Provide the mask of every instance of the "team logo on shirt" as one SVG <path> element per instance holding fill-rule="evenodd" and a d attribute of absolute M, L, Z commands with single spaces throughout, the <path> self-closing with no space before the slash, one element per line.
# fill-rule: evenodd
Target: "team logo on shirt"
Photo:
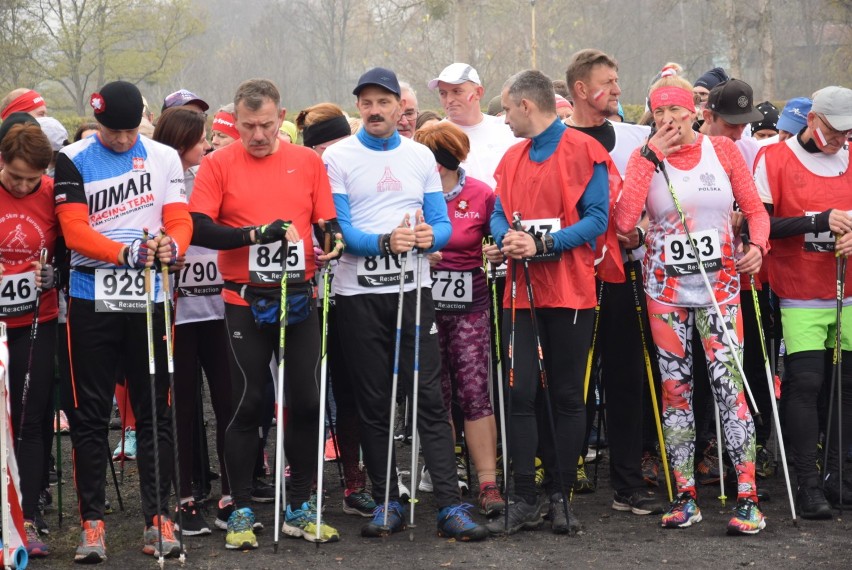
<path fill-rule="evenodd" d="M 720 191 L 720 188 L 716 184 L 715 176 L 711 173 L 701 173 L 700 178 L 701 186 L 698 187 L 698 191 L 702 192 L 711 191 Z"/>
<path fill-rule="evenodd" d="M 382 177 L 377 184 L 377 192 L 402 191 L 402 184 L 400 180 L 394 177 L 389 166 L 386 166 Z"/>
<path fill-rule="evenodd" d="M 457 206 L 457 209 L 463 212 L 468 210 L 469 206 L 469 202 L 466 200 L 460 200 Z"/>
<path fill-rule="evenodd" d="M 132 161 L 132 165 L 133 171 L 145 171 L 145 161 L 143 157 L 133 157 Z"/>
<path fill-rule="evenodd" d="M 46 239 L 43 230 L 35 219 L 27 215 L 12 213 L 0 218 L 0 263 L 7 265 L 14 265 L 37 260 L 39 252 L 45 245 Z M 39 244 L 34 244 L 37 239 Z"/>

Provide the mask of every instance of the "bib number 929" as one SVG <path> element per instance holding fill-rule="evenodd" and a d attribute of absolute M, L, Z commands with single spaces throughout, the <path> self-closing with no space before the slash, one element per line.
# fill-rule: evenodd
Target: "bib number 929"
<path fill-rule="evenodd" d="M 123 268 L 119 269 L 96 269 L 95 274 L 95 312 L 125 312 L 138 313 L 145 312 L 146 293 L 145 288 L 145 269 L 136 269 Z"/>

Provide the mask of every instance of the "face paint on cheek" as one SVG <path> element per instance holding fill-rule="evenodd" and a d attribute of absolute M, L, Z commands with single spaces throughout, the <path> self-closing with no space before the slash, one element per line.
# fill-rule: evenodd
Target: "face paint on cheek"
<path fill-rule="evenodd" d="M 474 97 L 474 95 L 473 93 L 469 93 L 468 97 L 467 95 L 467 100 L 469 103 L 473 101 Z"/>
<path fill-rule="evenodd" d="M 828 145 L 828 143 L 821 130 L 820 127 L 816 127 L 814 131 L 816 137 L 820 143 L 821 146 L 824 147 Z"/>
<path fill-rule="evenodd" d="M 686 121 L 689 117 L 689 113 L 684 113 L 681 117 L 681 119 L 682 121 Z"/>
<path fill-rule="evenodd" d="M 604 90 L 600 90 L 593 95 L 593 99 L 594 101 L 598 101 L 605 93 L 605 91 Z"/>

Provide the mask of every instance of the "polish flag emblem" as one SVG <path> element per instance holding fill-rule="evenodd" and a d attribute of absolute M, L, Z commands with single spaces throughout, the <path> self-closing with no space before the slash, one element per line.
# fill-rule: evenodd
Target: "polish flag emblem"
<path fill-rule="evenodd" d="M 96 114 L 103 113 L 106 109 L 106 105 L 104 100 L 102 96 L 98 93 L 93 93 L 90 97 L 90 105 L 93 109 Z"/>
<path fill-rule="evenodd" d="M 145 162 L 144 158 L 140 157 L 133 157 L 133 170 L 136 171 L 140 171 L 145 170 Z"/>

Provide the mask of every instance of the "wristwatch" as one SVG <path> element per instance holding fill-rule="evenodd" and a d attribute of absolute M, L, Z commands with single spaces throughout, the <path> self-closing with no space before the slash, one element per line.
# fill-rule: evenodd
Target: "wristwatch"
<path fill-rule="evenodd" d="M 544 253 L 551 252 L 554 248 L 554 238 L 549 234 L 545 234 L 542 240 L 544 247 Z"/>

